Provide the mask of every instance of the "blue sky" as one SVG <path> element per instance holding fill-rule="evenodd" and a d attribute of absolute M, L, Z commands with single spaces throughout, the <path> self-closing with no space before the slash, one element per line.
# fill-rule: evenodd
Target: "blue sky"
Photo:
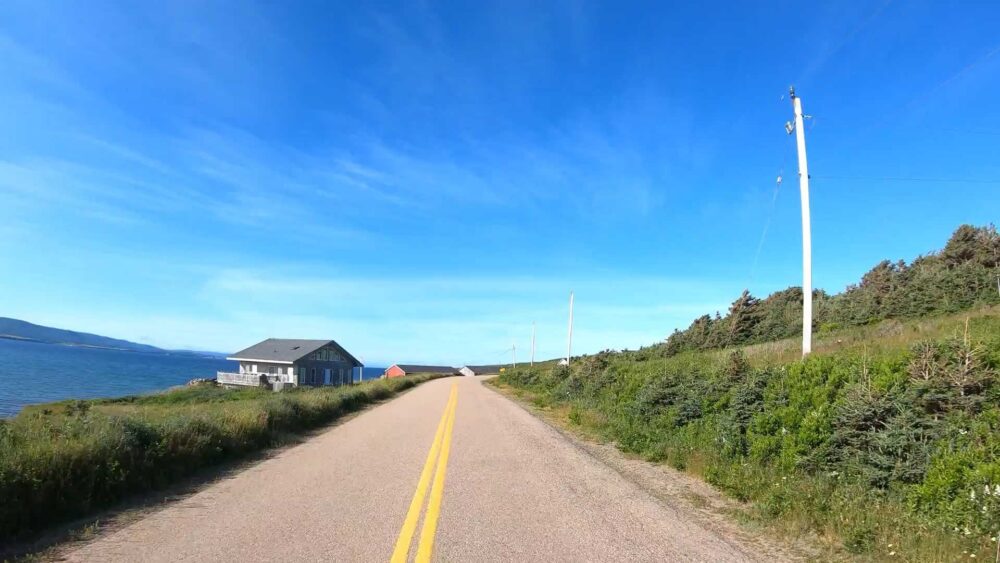
<path fill-rule="evenodd" d="M 995 222 L 1000 210 L 1000 6 L 995 2 L 739 2 L 731 4 L 542 2 L 453 3 L 205 2 L 14 2 L 0 3 L 0 200 L 0 315 L 160 345 L 231 351 L 269 336 L 334 338 L 372 365 L 403 361 L 462 363 L 501 361 L 514 341 L 525 358 L 532 320 L 538 324 L 538 357 L 564 354 L 568 290 L 577 292 L 575 352 L 650 345 L 704 312 L 724 310 L 745 286 L 758 296 L 800 282 L 800 223 L 794 144 L 782 126 L 792 116 L 786 88 L 794 83 L 805 105 L 812 185 L 815 284 L 838 292 L 882 258 L 910 258 L 941 246 L 957 224 Z M 786 178 L 775 197 L 775 176 Z"/>

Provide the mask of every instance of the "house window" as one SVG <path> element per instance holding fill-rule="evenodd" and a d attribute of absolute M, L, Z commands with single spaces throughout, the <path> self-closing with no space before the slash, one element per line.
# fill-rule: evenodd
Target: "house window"
<path fill-rule="evenodd" d="M 311 369 L 311 383 L 316 384 L 316 368 L 314 367 L 312 368 Z"/>

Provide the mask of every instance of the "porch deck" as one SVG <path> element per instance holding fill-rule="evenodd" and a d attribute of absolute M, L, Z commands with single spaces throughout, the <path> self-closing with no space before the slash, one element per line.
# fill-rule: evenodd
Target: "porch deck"
<path fill-rule="evenodd" d="M 217 383 L 224 385 L 232 385 L 258 387 L 262 385 L 262 376 L 267 383 L 272 384 L 276 382 L 291 383 L 291 376 L 285 374 L 251 373 L 217 372 Z"/>

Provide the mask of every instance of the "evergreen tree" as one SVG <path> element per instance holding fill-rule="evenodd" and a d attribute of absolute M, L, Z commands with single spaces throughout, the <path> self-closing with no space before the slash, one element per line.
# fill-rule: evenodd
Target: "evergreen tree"
<path fill-rule="evenodd" d="M 1000 236 L 994 226 L 978 227 L 963 224 L 951 236 L 940 252 L 920 256 L 911 262 L 883 260 L 862 276 L 859 284 L 848 286 L 842 293 L 832 296 L 820 291 L 814 292 L 814 326 L 857 326 L 889 319 L 911 318 L 929 314 L 952 313 L 982 305 L 1000 302 L 996 283 L 1000 275 Z M 762 301 L 754 297 L 746 290 L 734 301 L 725 317 L 704 315 L 695 320 L 688 329 L 674 332 L 668 339 L 663 353 L 675 354 L 685 350 L 710 349 L 770 341 L 793 336 L 801 330 L 802 292 L 800 287 L 791 287 L 772 294 Z"/>

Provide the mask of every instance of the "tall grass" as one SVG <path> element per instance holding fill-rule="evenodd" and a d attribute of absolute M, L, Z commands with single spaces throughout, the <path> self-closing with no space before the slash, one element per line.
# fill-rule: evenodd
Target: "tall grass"
<path fill-rule="evenodd" d="M 300 388 L 278 393 L 255 389 L 231 390 L 208 386 L 190 387 L 154 395 L 84 401 L 70 401 L 30 407 L 13 419 L 0 420 L 0 543 L 21 538 L 50 526 L 109 506 L 135 493 L 160 489 L 203 468 L 282 443 L 289 435 L 318 427 L 437 376 L 427 375 L 382 380 L 346 387 Z"/>
<path fill-rule="evenodd" d="M 753 345 L 744 350 L 687 352 L 665 358 L 646 350 L 583 357 L 571 367 L 508 371 L 496 381 L 526 391 L 536 403 L 567 407 L 569 422 L 616 443 L 619 448 L 697 475 L 747 504 L 755 517 L 794 537 L 805 534 L 820 538 L 833 554 L 896 560 L 992 560 L 1000 524 L 1000 314 L 996 306 L 968 314 L 930 318 L 905 323 L 887 322 L 824 335 L 808 359 L 800 360 L 797 341 Z"/>

